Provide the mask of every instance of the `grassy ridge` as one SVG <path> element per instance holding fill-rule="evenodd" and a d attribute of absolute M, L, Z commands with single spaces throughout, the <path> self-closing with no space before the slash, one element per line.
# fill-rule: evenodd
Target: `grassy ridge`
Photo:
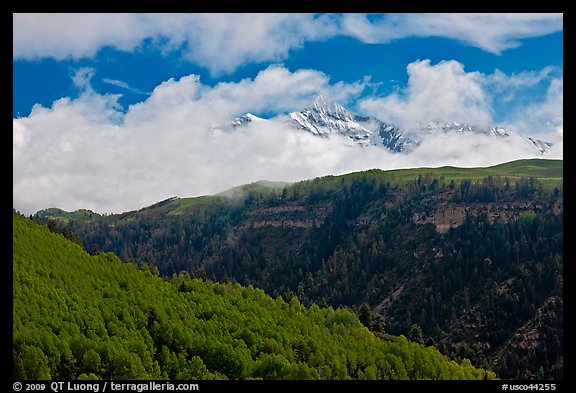
<path fill-rule="evenodd" d="M 94 219 L 100 217 L 100 214 L 91 211 L 86 209 L 80 209 L 73 212 L 68 212 L 58 208 L 50 208 L 41 211 L 37 213 L 39 218 L 57 218 L 63 222 L 76 221 L 76 222 L 89 221 Z"/>
<path fill-rule="evenodd" d="M 184 214 L 190 208 L 201 206 L 210 206 L 237 200 L 242 200 L 252 194 L 267 194 L 273 192 L 279 192 L 290 183 L 282 182 L 260 181 L 241 186 L 235 187 L 217 194 L 187 198 L 178 198 L 171 202 L 174 209 L 167 214 L 171 216 L 176 216 Z"/>
<path fill-rule="evenodd" d="M 507 177 L 514 180 L 524 177 L 535 177 L 541 180 L 543 184 L 551 189 L 563 184 L 563 160 L 523 159 L 488 167 L 464 168 L 449 166 L 434 168 L 418 168 L 387 170 L 374 169 L 362 172 L 357 172 L 336 176 L 326 176 L 303 182 L 318 182 L 322 184 L 331 184 L 346 180 L 350 180 L 367 174 L 394 182 L 404 182 L 416 179 L 420 176 L 430 175 L 436 178 L 443 178 L 448 182 L 452 180 L 459 182 L 465 179 L 476 180 L 491 176 Z M 142 209 L 137 212 L 130 212 L 128 219 L 133 219 L 135 215 L 157 212 L 161 206 L 163 212 L 171 216 L 178 216 L 184 214 L 191 208 L 216 205 L 245 198 L 252 194 L 267 194 L 271 192 L 281 192 L 284 187 L 291 188 L 291 183 L 280 182 L 259 181 L 224 191 L 219 194 L 185 198 L 173 198 Z M 55 208 L 50 208 L 37 213 L 39 218 L 52 218 L 67 222 L 71 220 L 80 222 L 96 219 L 101 215 L 84 209 L 73 212 L 68 212 Z"/>
<path fill-rule="evenodd" d="M 431 175 L 436 178 L 444 178 L 447 182 L 452 180 L 459 182 L 465 179 L 472 180 L 481 179 L 491 176 L 507 177 L 513 180 L 523 177 L 535 177 L 548 184 L 562 184 L 563 174 L 563 160 L 527 159 L 510 162 L 488 167 L 481 167 L 465 168 L 449 166 L 445 166 L 436 168 L 424 168 L 426 167 L 382 171 L 382 170 L 375 169 L 364 172 L 359 172 L 338 176 L 327 176 L 318 180 L 330 182 L 342 179 L 347 179 L 355 177 L 361 174 L 368 174 L 384 178 L 391 181 L 402 182 L 408 181 L 416 179 L 420 176 Z"/>

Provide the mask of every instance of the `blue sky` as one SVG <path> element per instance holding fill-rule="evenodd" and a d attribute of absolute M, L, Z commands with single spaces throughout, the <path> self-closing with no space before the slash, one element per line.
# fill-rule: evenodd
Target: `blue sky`
<path fill-rule="evenodd" d="M 388 94 L 395 88 L 406 85 L 408 77 L 406 73 L 406 65 L 418 59 L 430 59 L 433 64 L 445 60 L 455 60 L 463 64 L 467 72 L 478 71 L 490 75 L 497 69 L 509 75 L 525 72 L 537 72 L 548 67 L 554 67 L 557 74 L 561 76 L 563 68 L 563 31 L 559 30 L 548 34 L 523 39 L 518 47 L 505 50 L 500 53 L 488 52 L 482 48 L 465 44 L 452 38 L 436 37 L 409 37 L 382 44 L 376 43 L 368 44 L 352 37 L 337 36 L 320 41 L 311 41 L 291 50 L 287 56 L 279 61 L 291 70 L 309 68 L 322 71 L 335 81 L 355 82 L 369 76 L 374 84 L 379 84 L 378 88 L 364 93 Z M 248 62 L 229 72 L 213 76 L 209 68 L 184 59 L 181 48 L 165 53 L 148 39 L 143 41 L 133 52 L 122 51 L 109 46 L 101 48 L 95 56 L 70 59 L 56 60 L 52 57 L 14 60 L 13 96 L 14 100 L 13 117 L 27 116 L 35 103 L 48 107 L 57 99 L 63 97 L 78 97 L 79 91 L 72 82 L 72 76 L 76 70 L 85 67 L 92 67 L 96 73 L 91 83 L 99 93 L 122 94 L 120 102 L 124 108 L 137 102 L 145 100 L 155 87 L 165 80 L 192 74 L 200 75 L 202 82 L 211 86 L 222 81 L 237 81 L 244 78 L 254 78 L 258 72 L 275 61 Z M 533 94 L 544 96 L 545 84 L 540 84 Z M 120 86 L 111 82 L 120 82 Z"/>
<path fill-rule="evenodd" d="M 214 141 L 204 131 L 248 111 L 268 118 L 304 108 L 318 94 L 326 95 L 356 112 L 409 127 L 418 122 L 453 121 L 506 126 L 523 135 L 535 137 L 563 145 L 563 17 L 556 14 L 304 14 L 208 14 L 98 14 L 58 15 L 14 14 L 13 38 L 14 207 L 29 213 L 52 205 L 71 209 L 85 207 L 102 212 L 137 208 L 172 195 L 186 196 L 217 192 L 240 183 L 261 179 L 294 181 L 319 175 L 384 166 L 380 158 L 371 162 L 369 155 L 319 154 L 325 147 L 296 146 L 287 139 L 281 151 L 300 158 L 301 163 L 271 162 L 270 146 L 279 144 L 277 135 L 267 146 L 261 134 L 244 147 L 236 140 Z M 465 152 L 424 159 L 424 155 L 389 159 L 390 167 L 449 164 L 473 165 L 481 161 L 464 161 Z M 257 157 L 273 171 L 262 170 Z M 510 157 L 492 157 L 493 163 Z M 147 151 L 152 158 L 142 158 Z"/>

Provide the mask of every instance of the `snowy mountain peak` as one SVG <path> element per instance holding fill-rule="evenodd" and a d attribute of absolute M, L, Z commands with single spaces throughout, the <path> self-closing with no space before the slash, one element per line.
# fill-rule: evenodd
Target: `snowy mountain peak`
<path fill-rule="evenodd" d="M 250 121 L 263 121 L 267 120 L 260 117 L 259 117 L 250 113 L 246 113 L 244 116 L 250 119 L 252 120 Z"/>
<path fill-rule="evenodd" d="M 355 115 L 349 111 L 339 104 L 321 95 L 319 95 L 310 106 L 309 106 L 302 111 L 302 113 L 307 112 L 314 112 L 319 115 L 322 116 L 340 120 L 354 120 Z"/>
<path fill-rule="evenodd" d="M 292 112 L 288 115 L 291 122 L 298 128 L 310 132 L 315 135 L 326 137 L 332 134 L 336 134 L 349 137 L 354 141 L 364 141 L 369 142 L 369 130 L 359 124 L 357 116 L 346 109 L 342 106 L 322 96 L 318 96 L 311 105 L 300 112 Z"/>
<path fill-rule="evenodd" d="M 401 152 L 405 146 L 411 142 L 409 138 L 405 137 L 395 125 L 389 124 L 373 117 L 364 117 L 356 115 L 340 105 L 323 96 L 318 96 L 312 104 L 300 112 L 291 112 L 288 116 L 288 122 L 297 128 L 322 137 L 329 137 L 333 135 L 343 136 L 349 139 L 352 144 L 364 146 L 374 146 L 383 147 L 395 152 Z"/>
<path fill-rule="evenodd" d="M 261 121 L 265 121 L 265 119 L 261 118 L 250 113 L 247 113 L 243 115 L 234 119 L 231 123 L 233 127 L 241 126 L 251 122 Z"/>

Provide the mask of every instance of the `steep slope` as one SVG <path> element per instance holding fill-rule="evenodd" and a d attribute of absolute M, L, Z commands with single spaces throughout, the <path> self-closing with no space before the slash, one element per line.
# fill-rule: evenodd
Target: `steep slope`
<path fill-rule="evenodd" d="M 426 348 L 400 337 L 393 342 L 382 341 L 362 326 L 353 314 L 345 310 L 313 306 L 306 310 L 294 296 L 289 302 L 268 297 L 260 290 L 228 284 L 218 284 L 192 279 L 186 274 L 174 275 L 169 282 L 154 275 L 146 268 L 140 271 L 132 264 L 122 262 L 111 253 L 91 257 L 74 244 L 14 212 L 13 219 L 13 339 L 14 373 L 15 379 L 73 379 L 80 377 L 115 379 L 237 379 L 255 378 L 276 379 L 376 379 L 430 378 L 435 379 L 478 379 L 495 376 L 474 368 L 466 360 L 459 365 L 444 358 L 434 348 Z"/>
<path fill-rule="evenodd" d="M 396 152 L 402 151 L 411 141 L 403 135 L 395 125 L 385 123 L 373 117 L 362 117 L 352 113 L 340 105 L 320 95 L 311 105 L 300 112 L 291 112 L 284 121 L 299 129 L 309 132 L 315 135 L 326 137 L 334 134 L 343 136 L 349 139 L 354 143 L 363 146 L 373 145 L 383 147 Z"/>
<path fill-rule="evenodd" d="M 349 137 L 357 140 L 361 142 L 369 141 L 370 131 L 360 125 L 357 120 L 357 116 L 353 114 L 340 105 L 327 99 L 322 96 L 318 96 L 312 104 L 301 112 L 293 112 L 288 115 L 297 127 L 307 131 L 315 135 L 326 136 L 333 133 Z"/>
<path fill-rule="evenodd" d="M 527 143 L 535 148 L 542 154 L 546 153 L 552 146 L 552 144 L 548 142 L 543 141 L 539 139 L 536 139 L 529 137 L 525 139 Z"/>
<path fill-rule="evenodd" d="M 563 254 L 563 161 L 539 160 L 522 160 L 486 168 L 426 168 L 385 171 L 378 170 L 321 178 L 288 186 L 282 192 L 264 193 L 258 191 L 247 194 L 244 200 L 223 198 L 206 203 L 187 203 L 174 199 L 154 208 L 96 219 L 88 223 L 62 222 L 62 228 L 79 235 L 89 251 L 111 250 L 139 264 L 155 261 L 161 273 L 169 276 L 184 269 L 198 276 L 256 285 L 272 296 L 296 294 L 306 304 L 317 303 L 358 308 L 364 302 L 372 309 L 372 320 L 366 322 L 373 330 L 405 335 L 417 323 L 426 337 L 441 343 L 444 351 L 456 357 L 471 356 L 476 364 L 496 368 L 499 374 L 509 377 L 537 378 L 541 367 L 545 378 L 562 378 L 562 314 L 542 306 L 554 298 L 561 298 Z M 515 338 L 524 326 L 535 319 L 554 323 L 536 337 L 540 350 L 549 354 L 532 360 Z M 538 317 L 538 310 L 546 310 L 545 315 Z M 501 362 L 503 352 L 510 361 Z M 549 337 L 559 337 L 559 345 Z"/>
<path fill-rule="evenodd" d="M 354 143 L 363 146 L 373 145 L 386 148 L 392 151 L 399 152 L 403 150 L 405 146 L 411 143 L 410 139 L 403 135 L 395 125 L 385 123 L 373 117 L 362 117 L 352 113 L 340 105 L 320 95 L 311 105 L 300 112 L 291 112 L 284 121 L 299 129 L 324 137 L 334 134 L 343 136 L 349 139 Z"/>
<path fill-rule="evenodd" d="M 266 121 L 265 119 L 261 118 L 250 113 L 247 113 L 235 119 L 231 122 L 232 127 L 237 127 L 245 125 L 249 123 Z"/>

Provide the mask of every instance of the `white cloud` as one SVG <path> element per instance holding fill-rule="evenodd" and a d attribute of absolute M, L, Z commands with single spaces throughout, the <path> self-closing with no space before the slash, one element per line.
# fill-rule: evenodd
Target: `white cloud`
<path fill-rule="evenodd" d="M 563 116 L 563 80 L 561 70 L 551 67 L 546 67 L 539 71 L 524 72 L 508 75 L 499 70 L 487 75 L 479 72 L 466 72 L 463 65 L 456 61 L 443 61 L 434 65 L 428 60 L 419 60 L 407 65 L 408 79 L 407 86 L 383 97 L 368 97 L 358 101 L 358 107 L 367 114 L 373 115 L 383 120 L 399 124 L 408 129 L 413 128 L 418 123 L 425 124 L 429 121 L 450 122 L 463 122 L 474 125 L 496 125 L 508 127 L 526 136 L 541 138 L 554 143 L 562 140 Z M 499 108 L 500 117 L 496 118 L 494 108 Z"/>
<path fill-rule="evenodd" d="M 356 37 L 365 42 L 374 43 L 385 43 L 395 40 L 408 37 L 441 37 L 455 39 L 472 46 L 478 47 L 486 51 L 499 54 L 504 50 L 521 46 L 521 39 L 543 35 L 563 30 L 563 14 L 537 14 L 523 13 L 507 14 L 501 13 L 493 14 L 471 13 L 466 14 L 444 13 L 440 14 L 430 13 L 424 14 L 412 13 L 410 14 L 388 14 L 371 20 L 367 15 L 357 14 L 348 14 L 344 16 L 342 23 L 343 33 Z"/>
<path fill-rule="evenodd" d="M 550 139 L 551 142 L 561 141 L 563 137 L 563 77 L 551 79 L 546 91 L 545 96 L 541 99 L 524 106 L 518 106 L 510 115 L 508 121 L 516 128 L 529 131 L 537 136 Z"/>
<path fill-rule="evenodd" d="M 106 78 L 102 78 L 102 82 L 111 85 L 127 90 L 133 93 L 144 95 L 146 95 L 151 94 L 137 88 L 132 87 L 127 83 L 123 81 L 115 79 Z"/>
<path fill-rule="evenodd" d="M 81 92 L 88 91 L 92 92 L 91 81 L 95 74 L 95 70 L 91 67 L 81 67 L 75 71 L 72 77 L 72 81 L 74 86 Z"/>
<path fill-rule="evenodd" d="M 87 70 L 75 73 L 85 91 L 76 99 L 64 98 L 54 102 L 51 108 L 35 106 L 29 116 L 13 120 L 13 186 L 14 208 L 28 213 L 53 205 L 69 209 L 86 207 L 103 212 L 138 208 L 172 195 L 193 195 L 217 192 L 234 185 L 265 178 L 297 179 L 294 172 L 320 175 L 323 169 L 320 165 L 315 171 L 312 164 L 335 153 L 319 152 L 316 138 L 304 135 L 294 136 L 274 129 L 258 132 L 240 132 L 234 135 L 217 135 L 210 131 L 211 126 L 224 123 L 246 111 L 256 112 L 271 108 L 276 111 L 304 108 L 316 94 L 345 97 L 358 94 L 363 88 L 363 82 L 352 84 L 330 84 L 327 75 L 310 69 L 290 72 L 281 66 L 270 66 L 253 80 L 248 79 L 235 83 L 221 83 L 211 88 L 200 83 L 199 77 L 192 75 L 176 80 L 171 79 L 158 86 L 147 100 L 129 107 L 124 115 L 117 104 L 118 96 L 97 94 L 90 88 Z M 335 144 L 331 150 L 338 150 Z"/>
<path fill-rule="evenodd" d="M 369 43 L 385 43 L 401 38 L 437 36 L 451 38 L 495 54 L 519 46 L 522 39 L 539 36 L 563 30 L 563 14 L 389 14 L 373 17 L 361 14 L 170 14 L 13 14 L 13 59 L 36 59 L 50 56 L 56 59 L 94 57 L 102 47 L 111 47 L 124 51 L 135 51 L 148 39 L 163 52 L 168 53 L 175 50 L 182 50 L 182 55 L 185 59 L 208 68 L 215 74 L 230 72 L 242 65 L 252 62 L 278 62 L 287 58 L 291 50 L 299 48 L 309 41 L 315 41 L 337 36 L 351 36 Z"/>
<path fill-rule="evenodd" d="M 557 142 L 562 139 L 563 125 L 563 81 L 562 70 L 555 67 L 546 67 L 538 71 L 526 71 L 510 75 L 509 76 L 497 69 L 493 74 L 483 75 L 481 83 L 485 91 L 489 92 L 493 107 L 499 107 L 502 114 L 499 123 L 536 138 L 547 138 L 546 141 Z"/>
<path fill-rule="evenodd" d="M 429 60 L 411 62 L 407 67 L 409 79 L 407 87 L 382 98 L 366 98 L 360 102 L 360 108 L 366 112 L 384 120 L 397 123 L 407 128 L 412 128 L 418 123 L 425 124 L 429 121 L 453 121 L 484 125 L 491 123 L 491 107 L 486 93 L 481 84 L 482 75 L 477 72 L 465 72 L 463 65 L 456 61 L 443 61 L 435 65 L 431 64 Z"/>
<path fill-rule="evenodd" d="M 146 100 L 123 111 L 117 105 L 118 96 L 100 95 L 88 88 L 76 99 L 64 98 L 54 102 L 51 108 L 36 106 L 28 117 L 13 119 L 13 207 L 27 215 L 40 209 L 55 206 L 70 210 L 88 208 L 98 212 L 120 212 L 140 208 L 171 196 L 190 196 L 216 193 L 231 187 L 262 179 L 292 181 L 377 167 L 387 169 L 420 166 L 458 165 L 463 166 L 487 165 L 534 155 L 520 139 L 498 140 L 485 136 L 471 136 L 466 139 L 459 135 L 443 135 L 427 140 L 408 154 L 395 154 L 375 147 L 361 148 L 346 147 L 339 138 L 325 139 L 287 129 L 279 124 L 267 126 L 260 124 L 231 133 L 213 132 L 211 126 L 225 123 L 245 111 L 257 112 L 271 107 L 274 111 L 298 110 L 307 105 L 315 95 L 339 96 L 345 101 L 358 95 L 365 83 L 331 83 L 325 74 L 311 70 L 289 71 L 281 66 L 272 66 L 260 72 L 256 78 L 233 83 L 221 83 L 213 87 L 202 84 L 197 76 L 191 75 L 175 80 L 171 79 L 158 86 Z"/>
<path fill-rule="evenodd" d="M 55 13 L 47 14 L 39 14 L 28 13 L 24 14 L 13 14 L 13 59 L 35 59 L 45 57 L 52 57 L 56 59 L 92 57 L 103 47 L 110 46 L 125 51 L 130 51 L 137 47 L 144 39 L 155 33 L 142 17 L 137 14 L 76 14 L 72 13 L 60 14 Z"/>
<path fill-rule="evenodd" d="M 497 69 L 493 74 L 487 75 L 486 74 L 484 84 L 491 89 L 495 90 L 499 94 L 504 93 L 510 89 L 514 89 L 532 87 L 549 78 L 554 73 L 558 71 L 555 67 L 548 66 L 539 71 L 524 71 L 510 75 L 508 75 Z"/>
<path fill-rule="evenodd" d="M 337 26 L 332 15 L 296 14 L 13 14 L 13 59 L 34 59 L 51 56 L 56 59 L 94 57 L 101 48 L 108 46 L 124 51 L 135 51 L 148 39 L 161 51 L 167 53 L 174 50 L 181 50 L 185 59 L 208 68 L 215 74 L 232 71 L 247 62 L 278 61 L 285 59 L 291 49 L 301 47 L 306 41 L 326 38 L 337 33 Z"/>
<path fill-rule="evenodd" d="M 173 41 L 176 36 L 176 42 L 184 42 L 184 57 L 193 62 L 207 67 L 215 73 L 229 72 L 246 63 L 251 62 L 271 61 L 275 62 L 283 60 L 287 57 L 290 50 L 301 47 L 306 41 L 322 39 L 337 33 L 337 27 L 330 15 L 317 16 L 313 14 L 198 14 L 183 16 L 170 16 L 160 19 L 154 17 L 155 22 L 161 26 L 161 30 Z"/>

